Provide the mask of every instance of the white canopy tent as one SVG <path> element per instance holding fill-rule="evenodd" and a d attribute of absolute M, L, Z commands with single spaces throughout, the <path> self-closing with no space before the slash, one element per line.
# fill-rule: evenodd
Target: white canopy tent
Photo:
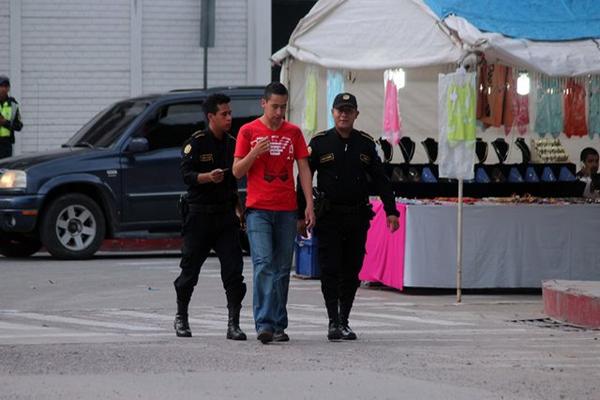
<path fill-rule="evenodd" d="M 339 68 L 355 70 L 377 70 L 400 67 L 408 68 L 437 65 L 455 62 L 461 55 L 460 48 L 453 43 L 449 36 L 442 32 L 437 25 L 437 19 L 420 1 L 404 0 L 321 0 L 313 8 L 299 23 L 290 38 L 289 45 L 274 55 L 274 60 L 289 56 L 302 61 L 328 68 Z"/>
<path fill-rule="evenodd" d="M 482 32 L 461 17 L 450 16 L 442 21 L 420 0 L 320 0 L 298 25 L 292 34 L 288 45 L 272 56 L 273 61 L 283 65 L 281 79 L 290 89 L 290 121 L 300 124 L 304 107 L 304 85 L 307 67 L 314 66 L 319 71 L 318 129 L 325 129 L 327 123 L 326 88 L 326 70 L 333 69 L 344 71 L 346 90 L 357 95 L 360 113 L 356 126 L 378 137 L 381 133 L 383 109 L 383 70 L 390 68 L 404 68 L 406 73 L 406 87 L 400 90 L 399 103 L 402 118 L 403 132 L 417 142 L 429 137 L 437 138 L 437 74 L 454 70 L 459 63 L 472 52 L 483 52 L 490 63 L 497 62 L 553 76 L 575 76 L 589 74 L 600 74 L 600 49 L 595 40 L 544 42 L 509 38 L 499 34 Z M 563 142 L 569 153 L 571 161 L 577 161 L 580 149 L 587 146 L 598 146 L 598 139 L 580 138 Z M 486 141 L 505 136 L 500 130 L 486 130 L 485 136 Z M 417 147 L 414 162 L 426 162 L 426 157 L 422 148 Z M 520 153 L 512 150 L 507 162 L 520 162 Z M 393 161 L 401 161 L 397 150 Z M 490 156 L 488 162 L 497 162 L 496 157 Z M 534 114 L 534 101 L 529 101 Z"/>

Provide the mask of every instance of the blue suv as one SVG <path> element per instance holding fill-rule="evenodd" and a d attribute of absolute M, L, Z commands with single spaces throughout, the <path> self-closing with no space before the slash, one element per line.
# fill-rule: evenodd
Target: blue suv
<path fill-rule="evenodd" d="M 193 132 L 205 128 L 205 119 L 201 107 L 204 100 L 211 93 L 222 92 L 230 97 L 234 117 L 232 131 L 234 137 L 241 125 L 258 117 L 262 112 L 259 101 L 263 87 L 230 87 L 205 90 L 179 90 L 164 94 L 133 98 L 115 103 L 98 114 L 57 150 L 8 158 L 0 160 L 0 254 L 10 257 L 28 257 L 44 246 L 52 256 L 64 259 L 84 259 L 93 256 L 106 238 L 175 236 L 180 233 L 181 222 L 177 208 L 178 199 L 185 190 L 179 170 L 181 145 Z M 244 195 L 244 182 L 240 182 L 242 195 Z"/>

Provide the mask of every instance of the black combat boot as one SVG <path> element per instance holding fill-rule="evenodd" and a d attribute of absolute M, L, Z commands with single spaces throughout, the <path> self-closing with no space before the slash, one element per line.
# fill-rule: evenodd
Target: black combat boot
<path fill-rule="evenodd" d="M 174 327 L 176 334 L 177 337 L 192 337 L 192 334 L 189 325 L 188 321 L 188 317 L 185 313 L 185 315 L 177 314 L 175 317 L 174 323 Z"/>
<path fill-rule="evenodd" d="M 247 340 L 247 336 L 241 329 L 239 325 L 239 319 L 240 315 L 241 305 L 228 308 L 228 325 L 226 337 L 227 339 L 236 340 Z"/>
<path fill-rule="evenodd" d="M 326 302 L 326 307 L 329 321 L 328 328 L 328 332 L 327 336 L 328 340 L 333 341 L 342 339 L 342 334 L 339 323 L 338 301 L 336 300 Z"/>
<path fill-rule="evenodd" d="M 276 342 L 288 342 L 290 339 L 288 334 L 283 330 L 280 330 L 273 333 L 273 341 Z"/>
<path fill-rule="evenodd" d="M 348 320 L 351 308 L 352 308 L 352 302 L 342 301 L 340 304 L 340 322 L 341 338 L 344 340 L 356 340 L 357 336 L 348 325 Z"/>

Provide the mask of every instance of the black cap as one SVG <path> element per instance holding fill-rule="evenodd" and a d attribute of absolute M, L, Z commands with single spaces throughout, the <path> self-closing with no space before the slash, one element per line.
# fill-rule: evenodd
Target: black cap
<path fill-rule="evenodd" d="M 4 75 L 0 75 L 0 85 L 5 85 L 10 86 L 10 81 L 8 77 Z"/>
<path fill-rule="evenodd" d="M 347 107 L 351 107 L 357 109 L 357 101 L 355 96 L 349 93 L 345 92 L 343 93 L 339 93 L 335 98 L 333 102 L 333 108 L 339 109 L 340 108 Z"/>

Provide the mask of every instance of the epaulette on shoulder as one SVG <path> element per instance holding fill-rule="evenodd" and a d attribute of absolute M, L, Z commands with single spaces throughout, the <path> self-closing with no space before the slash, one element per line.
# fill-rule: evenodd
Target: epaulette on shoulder
<path fill-rule="evenodd" d="M 205 136 L 205 132 L 203 131 L 197 131 L 192 134 L 192 138 L 196 138 L 203 137 Z"/>
<path fill-rule="evenodd" d="M 368 139 L 374 143 L 375 143 L 375 139 L 370 135 L 362 131 L 359 131 L 360 135 Z"/>
<path fill-rule="evenodd" d="M 321 137 L 326 135 L 328 131 L 326 130 L 324 131 L 318 132 L 314 134 L 313 134 L 312 138 L 314 138 Z"/>

